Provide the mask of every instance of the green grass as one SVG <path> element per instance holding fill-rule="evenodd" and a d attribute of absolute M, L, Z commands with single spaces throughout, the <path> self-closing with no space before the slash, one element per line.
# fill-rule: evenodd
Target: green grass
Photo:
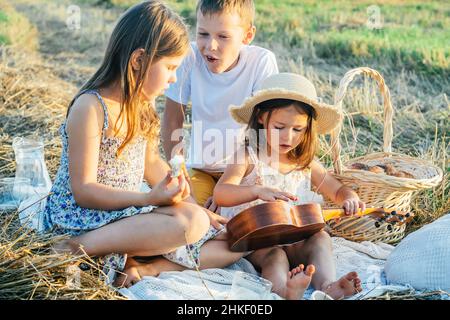
<path fill-rule="evenodd" d="M 13 7 L 5 2 L 0 2 L 0 45 L 15 45 L 27 48 L 33 50 L 37 47 L 36 34 L 36 30 L 23 15 L 19 14 Z"/>
<path fill-rule="evenodd" d="M 7 36 L 7 35 L 3 33 L 4 31 L 2 30 L 5 30 L 9 20 L 8 16 L 5 11 L 1 10 L 0 11 L 0 45 L 4 44 L 6 45 L 10 44 L 10 40 Z"/>
<path fill-rule="evenodd" d="M 450 5 L 443 1 L 434 1 L 424 4 L 414 1 L 361 1 L 356 4 L 352 1 L 309 1 L 287 0 L 278 1 L 268 0 L 257 0 L 256 5 L 257 12 L 256 25 L 258 29 L 255 42 L 272 43 L 280 43 L 284 46 L 292 48 L 307 46 L 313 47 L 318 57 L 331 61 L 359 64 L 374 61 L 386 61 L 398 66 L 399 64 L 407 70 L 412 70 L 430 76 L 441 75 L 445 77 L 449 76 L 450 62 Z M 183 16 L 190 25 L 195 25 L 195 1 L 168 0 L 167 2 Z M 379 7 L 382 29 L 369 29 L 366 24 L 369 18 L 368 7 L 375 4 Z M 129 0 L 113 0 L 114 4 L 129 6 Z"/>
<path fill-rule="evenodd" d="M 0 34 L 0 45 L 9 45 L 10 43 L 9 39 L 4 35 L 2 34 Z"/>
<path fill-rule="evenodd" d="M 385 1 L 364 0 L 357 2 L 346 0 L 338 1 L 324 0 L 320 1 L 304 0 L 256 0 L 256 25 L 258 30 L 255 42 L 271 43 L 275 42 L 291 48 L 310 46 L 318 57 L 331 61 L 359 64 L 374 61 L 386 61 L 398 66 L 400 64 L 407 70 L 412 70 L 430 76 L 441 75 L 447 78 L 450 74 L 450 4 L 445 1 L 430 1 L 426 3 L 399 0 Z M 195 25 L 195 10 L 196 0 L 166 0 L 166 2 L 182 15 L 191 26 Z M 368 29 L 367 23 L 373 11 L 368 11 L 371 5 L 376 5 L 380 15 L 381 29 Z M 107 3 L 118 6 L 127 7 L 136 2 L 131 0 L 79 0 L 84 3 Z"/>
<path fill-rule="evenodd" d="M 7 12 L 5 12 L 2 10 L 0 10 L 0 23 L 7 23 L 9 19 L 6 13 Z"/>

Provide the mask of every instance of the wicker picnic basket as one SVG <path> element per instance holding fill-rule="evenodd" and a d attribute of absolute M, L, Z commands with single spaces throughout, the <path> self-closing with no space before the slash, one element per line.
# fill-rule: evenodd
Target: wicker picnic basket
<path fill-rule="evenodd" d="M 377 81 L 384 103 L 384 118 L 383 151 L 352 159 L 343 165 L 341 161 L 341 149 L 340 138 L 342 123 L 334 131 L 331 135 L 331 140 L 334 176 L 344 184 L 354 189 L 367 206 L 384 208 L 410 212 L 411 197 L 420 190 L 437 186 L 443 178 L 442 170 L 427 161 L 405 155 L 392 152 L 393 127 L 392 129 L 393 113 L 389 90 L 384 81 L 383 77 L 375 70 L 365 67 L 360 67 L 348 71 L 341 80 L 335 99 L 335 105 L 342 109 L 342 103 L 349 85 L 355 76 L 362 74 L 370 77 Z M 332 220 L 328 222 L 328 228 L 333 236 L 339 236 L 354 241 L 371 241 L 375 242 L 396 243 L 404 237 L 406 224 L 392 226 L 387 223 L 383 223 L 377 229 L 373 219 L 366 217 L 357 218 L 349 217 L 338 222 Z M 361 169 L 354 169 L 355 164 L 371 166 L 381 165 L 381 167 L 388 165 L 405 174 L 399 176 L 389 175 L 385 173 L 376 173 Z"/>

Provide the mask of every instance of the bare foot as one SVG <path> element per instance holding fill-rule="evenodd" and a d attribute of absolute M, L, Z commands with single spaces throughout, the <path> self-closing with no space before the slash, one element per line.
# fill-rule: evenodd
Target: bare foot
<path fill-rule="evenodd" d="M 301 300 L 303 297 L 305 291 L 308 287 L 311 281 L 312 276 L 315 271 L 314 265 L 308 265 L 304 272 L 304 266 L 305 265 L 302 264 L 288 272 L 288 278 L 286 284 L 286 300 Z"/>
<path fill-rule="evenodd" d="M 326 293 L 336 300 L 341 299 L 352 296 L 358 292 L 362 292 L 361 281 L 356 272 L 350 272 L 336 281 L 323 286 L 322 291 Z"/>
<path fill-rule="evenodd" d="M 149 262 L 145 263 L 141 263 L 130 257 L 128 257 L 123 272 L 118 273 L 116 280 L 114 282 L 114 286 L 119 287 L 126 287 L 128 288 L 133 285 L 140 281 L 145 276 L 158 276 L 159 272 L 153 267 L 153 263 Z"/>

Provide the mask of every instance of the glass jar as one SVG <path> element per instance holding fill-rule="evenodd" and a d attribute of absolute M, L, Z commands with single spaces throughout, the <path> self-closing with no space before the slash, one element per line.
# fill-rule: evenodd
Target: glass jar
<path fill-rule="evenodd" d="M 20 189 L 23 194 L 23 199 L 36 195 L 42 196 L 49 193 L 52 185 L 45 162 L 44 155 L 44 144 L 40 138 L 14 137 L 12 145 L 15 153 L 16 169 L 16 179 L 28 179 L 29 181 L 28 188 L 22 185 Z"/>
<path fill-rule="evenodd" d="M 23 178 L 6 177 L 0 179 L 0 210 L 12 210 L 17 209 L 21 201 L 28 197 L 30 181 L 29 179 Z"/>

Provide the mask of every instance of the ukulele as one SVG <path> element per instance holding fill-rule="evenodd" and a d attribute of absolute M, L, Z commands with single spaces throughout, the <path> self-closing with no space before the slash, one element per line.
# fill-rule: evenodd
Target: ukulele
<path fill-rule="evenodd" d="M 249 251 L 279 245 L 294 243 L 308 238 L 323 229 L 326 221 L 343 217 L 350 217 L 345 214 L 344 209 L 322 209 L 320 205 L 315 203 L 291 206 L 288 202 L 282 201 L 275 201 L 260 204 L 244 210 L 234 217 L 230 219 L 226 226 L 228 235 L 228 243 L 231 251 L 238 252 Z M 380 227 L 382 222 L 387 222 L 390 226 L 403 224 L 414 216 L 410 213 L 398 212 L 394 210 L 389 212 L 381 208 L 368 208 L 363 211 L 359 210 L 358 214 L 353 216 L 368 216 L 374 218 L 375 227 Z"/>

